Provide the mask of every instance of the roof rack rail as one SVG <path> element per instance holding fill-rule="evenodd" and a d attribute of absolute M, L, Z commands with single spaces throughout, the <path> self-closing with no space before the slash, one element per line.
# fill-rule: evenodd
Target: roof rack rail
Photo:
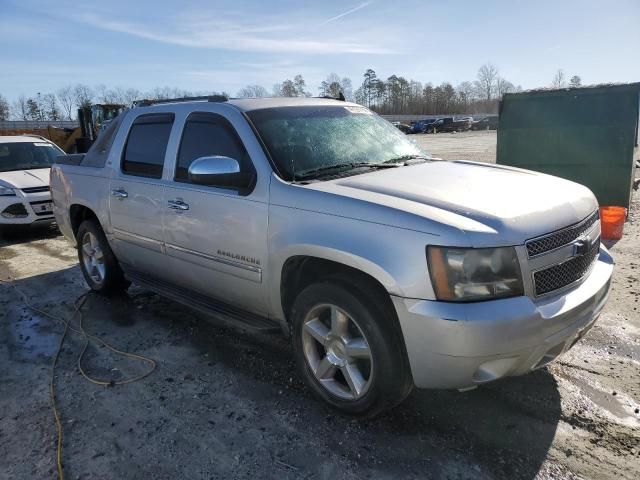
<path fill-rule="evenodd" d="M 168 99 L 147 99 L 137 100 L 133 102 L 133 106 L 137 107 L 152 106 L 150 105 L 169 103 L 174 103 L 205 100 L 209 102 L 215 102 L 219 103 L 228 101 L 228 97 L 224 95 L 211 95 L 207 96 L 202 96 L 184 97 Z"/>

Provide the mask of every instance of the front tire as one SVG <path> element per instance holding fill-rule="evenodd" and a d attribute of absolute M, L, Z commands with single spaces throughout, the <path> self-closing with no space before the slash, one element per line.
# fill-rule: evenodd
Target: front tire
<path fill-rule="evenodd" d="M 309 285 L 299 294 L 294 303 L 291 314 L 294 354 L 300 370 L 307 383 L 316 395 L 334 407 L 346 413 L 375 415 L 401 402 L 412 391 L 413 383 L 404 353 L 404 349 L 396 319 L 389 315 L 388 308 L 365 293 L 366 289 L 348 288 L 340 283 L 326 281 Z"/>
<path fill-rule="evenodd" d="M 80 266 L 85 279 L 91 290 L 103 294 L 112 294 L 125 292 L 130 284 L 126 279 L 111 249 L 100 225 L 94 219 L 84 220 L 79 227 L 76 235 L 78 255 Z"/>

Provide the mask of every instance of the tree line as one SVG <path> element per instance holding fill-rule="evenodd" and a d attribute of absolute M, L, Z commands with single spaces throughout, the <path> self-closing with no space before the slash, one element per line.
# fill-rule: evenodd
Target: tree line
<path fill-rule="evenodd" d="M 378 77 L 374 69 L 367 69 L 364 73 L 360 84 L 354 91 L 351 79 L 331 72 L 319 85 L 317 95 L 336 98 L 341 94 L 347 99 L 368 107 L 381 114 L 456 114 L 497 113 L 499 99 L 506 93 L 517 92 L 523 90 L 501 76 L 497 67 L 490 62 L 479 68 L 475 79 L 462 82 L 454 86 L 448 81 L 435 86 L 430 82 L 425 83 L 393 74 L 385 79 Z M 89 106 L 95 103 L 131 105 L 135 100 L 146 99 L 157 100 L 207 95 L 219 95 L 230 96 L 227 92 L 207 91 L 194 92 L 178 88 L 158 87 L 146 92 L 133 88 L 109 88 L 103 84 L 93 87 L 82 84 L 64 86 L 54 93 L 37 94 L 29 97 L 21 94 L 11 105 L 0 93 L 0 120 L 14 119 L 19 120 L 72 120 L 76 118 L 78 108 Z M 261 85 L 248 85 L 237 91 L 237 98 L 278 96 L 289 97 L 309 97 L 313 95 L 301 74 L 292 79 L 286 79 L 273 85 L 271 92 Z M 567 84 L 563 70 L 558 70 L 549 86 L 556 88 L 581 86 L 581 78 L 575 74 Z"/>

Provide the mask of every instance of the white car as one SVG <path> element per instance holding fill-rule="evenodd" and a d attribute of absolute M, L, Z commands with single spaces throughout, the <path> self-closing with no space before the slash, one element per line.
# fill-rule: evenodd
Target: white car
<path fill-rule="evenodd" d="M 54 221 L 49 183 L 49 175 L 51 166 L 58 155 L 64 155 L 64 152 L 53 143 L 41 137 L 22 135 L 20 136 L 0 136 L 0 226 L 13 225 L 32 225 L 50 223 Z"/>

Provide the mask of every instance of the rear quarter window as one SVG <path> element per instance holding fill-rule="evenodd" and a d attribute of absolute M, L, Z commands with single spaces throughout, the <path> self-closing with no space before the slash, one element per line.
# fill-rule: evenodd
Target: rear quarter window
<path fill-rule="evenodd" d="M 161 114 L 145 114 L 138 117 L 131 126 L 125 146 L 122 158 L 121 168 L 123 172 L 130 175 L 160 179 L 163 171 L 166 150 L 175 115 L 167 113 Z"/>

